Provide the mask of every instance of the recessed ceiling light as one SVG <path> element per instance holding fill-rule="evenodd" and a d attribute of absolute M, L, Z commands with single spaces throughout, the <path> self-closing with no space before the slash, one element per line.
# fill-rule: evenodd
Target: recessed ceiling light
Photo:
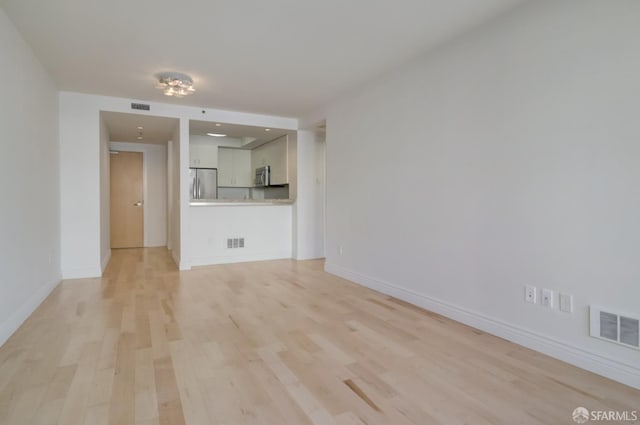
<path fill-rule="evenodd" d="M 269 128 L 265 128 L 265 132 L 266 130 L 267 132 L 272 130 Z"/>
<path fill-rule="evenodd" d="M 142 126 L 138 126 L 137 129 L 139 130 L 143 130 L 143 127 Z"/>
<path fill-rule="evenodd" d="M 215 124 L 216 127 L 219 127 L 223 124 L 218 123 Z"/>
<path fill-rule="evenodd" d="M 217 137 L 224 137 L 227 135 L 225 134 L 209 133 L 207 133 L 208 136 Z"/>
<path fill-rule="evenodd" d="M 144 138 L 142 136 L 138 136 L 137 138 L 138 140 L 142 140 Z"/>

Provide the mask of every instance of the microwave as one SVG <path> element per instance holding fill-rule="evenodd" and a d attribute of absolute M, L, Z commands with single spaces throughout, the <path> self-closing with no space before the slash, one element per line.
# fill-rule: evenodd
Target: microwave
<path fill-rule="evenodd" d="M 270 185 L 270 167 L 269 165 L 257 168 L 255 174 L 255 179 L 254 181 L 255 187 L 265 187 Z"/>

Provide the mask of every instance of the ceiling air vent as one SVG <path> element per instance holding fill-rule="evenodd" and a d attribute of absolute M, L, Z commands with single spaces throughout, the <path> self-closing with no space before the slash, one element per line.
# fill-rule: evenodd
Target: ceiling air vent
<path fill-rule="evenodd" d="M 596 306 L 590 306 L 590 336 L 605 340 L 625 346 L 637 349 L 640 349 L 640 317 L 628 314 L 616 312 Z"/>
<path fill-rule="evenodd" d="M 137 110 L 141 110 L 150 111 L 150 105 L 146 104 L 136 103 L 131 103 L 131 109 Z"/>

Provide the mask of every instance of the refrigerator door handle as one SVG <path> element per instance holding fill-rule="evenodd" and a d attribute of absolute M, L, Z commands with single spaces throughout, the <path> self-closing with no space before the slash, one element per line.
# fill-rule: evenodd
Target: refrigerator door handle
<path fill-rule="evenodd" d="M 192 186 L 192 199 L 196 199 L 196 181 L 197 181 L 195 176 L 193 177 Z"/>
<path fill-rule="evenodd" d="M 200 180 L 201 179 L 197 178 L 197 198 L 200 199 L 201 199 L 201 185 Z"/>

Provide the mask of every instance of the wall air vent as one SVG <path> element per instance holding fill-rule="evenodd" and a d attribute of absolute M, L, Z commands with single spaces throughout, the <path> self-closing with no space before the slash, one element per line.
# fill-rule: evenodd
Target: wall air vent
<path fill-rule="evenodd" d="M 590 306 L 590 336 L 636 349 L 640 349 L 640 316 L 616 312 L 596 306 Z"/>
<path fill-rule="evenodd" d="M 242 248 L 246 247 L 245 246 L 245 238 L 243 237 L 241 238 L 227 238 L 226 243 L 226 245 L 227 249 Z"/>
<path fill-rule="evenodd" d="M 131 109 L 138 110 L 150 111 L 150 105 L 146 104 L 136 103 L 131 103 Z"/>

